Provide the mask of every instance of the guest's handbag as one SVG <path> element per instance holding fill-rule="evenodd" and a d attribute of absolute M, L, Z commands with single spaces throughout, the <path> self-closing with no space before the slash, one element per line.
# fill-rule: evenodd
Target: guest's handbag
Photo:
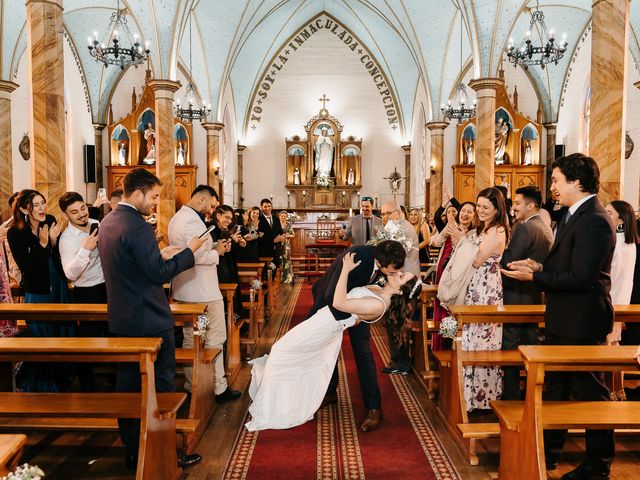
<path fill-rule="evenodd" d="M 462 237 L 459 241 L 444 270 L 438 285 L 438 292 L 437 296 L 443 306 L 452 305 L 463 304 L 468 285 L 476 269 L 472 266 L 478 252 L 479 247 L 471 242 L 468 238 Z"/>

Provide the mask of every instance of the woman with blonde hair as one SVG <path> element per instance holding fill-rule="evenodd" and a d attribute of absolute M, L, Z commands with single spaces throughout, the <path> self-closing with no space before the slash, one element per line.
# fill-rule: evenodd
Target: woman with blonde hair
<path fill-rule="evenodd" d="M 412 208 L 409 213 L 408 220 L 414 227 L 418 236 L 418 241 L 419 259 L 421 264 L 430 262 L 428 248 L 431 238 L 430 232 L 428 226 L 424 220 L 424 215 L 421 209 L 417 208 Z"/>

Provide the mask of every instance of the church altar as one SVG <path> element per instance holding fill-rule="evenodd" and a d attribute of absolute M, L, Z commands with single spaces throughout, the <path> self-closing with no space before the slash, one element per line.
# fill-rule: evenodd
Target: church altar
<path fill-rule="evenodd" d="M 340 121 L 329 113 L 325 103 L 331 100 L 324 95 L 320 100 L 323 104 L 318 114 L 311 118 L 304 127 L 306 134 L 304 138 L 297 135 L 285 139 L 286 149 L 285 174 L 288 199 L 293 195 L 295 202 L 295 207 L 306 210 L 329 211 L 351 208 L 355 197 L 361 189 L 361 172 L 362 140 L 352 136 L 342 138 L 343 126 Z"/>

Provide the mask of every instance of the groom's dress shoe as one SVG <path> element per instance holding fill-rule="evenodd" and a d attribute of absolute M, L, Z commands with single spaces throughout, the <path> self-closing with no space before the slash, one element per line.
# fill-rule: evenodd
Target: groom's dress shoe
<path fill-rule="evenodd" d="M 361 431 L 366 432 L 374 430 L 378 428 L 383 418 L 382 411 L 381 409 L 369 409 L 365 418 L 360 427 Z"/>
<path fill-rule="evenodd" d="M 182 468 L 187 468 L 197 464 L 201 461 L 202 457 L 198 454 L 192 454 L 188 455 L 178 451 L 178 466 Z"/>
<path fill-rule="evenodd" d="M 338 398 L 337 393 L 334 393 L 330 394 L 326 394 L 319 408 L 320 409 L 330 405 L 338 403 Z"/>

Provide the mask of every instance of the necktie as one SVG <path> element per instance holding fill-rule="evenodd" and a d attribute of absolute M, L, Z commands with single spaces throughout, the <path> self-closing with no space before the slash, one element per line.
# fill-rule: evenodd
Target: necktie
<path fill-rule="evenodd" d="M 560 232 L 564 230 L 570 219 L 572 215 L 571 215 L 570 211 L 567 210 L 566 214 L 560 222 L 557 229 L 556 234 L 556 238 L 559 236 Z"/>
<path fill-rule="evenodd" d="M 370 230 L 369 219 L 367 218 L 365 218 L 365 242 L 368 242 L 370 239 Z"/>
<path fill-rule="evenodd" d="M 270 227 L 273 227 L 272 220 L 271 216 L 268 216 L 267 218 L 268 224 L 269 222 Z"/>

